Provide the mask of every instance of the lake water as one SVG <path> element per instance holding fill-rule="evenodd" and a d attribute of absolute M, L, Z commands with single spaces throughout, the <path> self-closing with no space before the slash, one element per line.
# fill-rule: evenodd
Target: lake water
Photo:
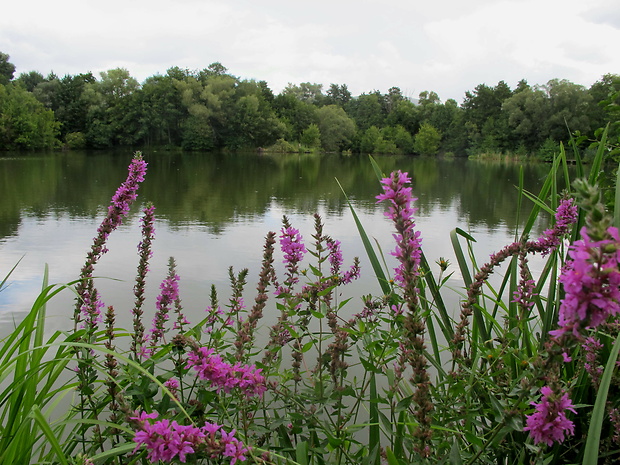
<path fill-rule="evenodd" d="M 249 268 L 247 302 L 251 302 L 260 264 L 264 239 L 268 231 L 279 231 L 284 214 L 309 242 L 311 238 L 315 211 L 323 217 L 326 233 L 341 241 L 346 266 L 357 255 L 362 262 L 362 279 L 341 291 L 347 297 L 380 292 L 337 179 L 345 189 L 368 234 L 379 242 L 391 272 L 392 226 L 383 213 L 386 207 L 376 204 L 375 197 L 381 190 L 368 157 L 306 154 L 180 154 L 154 153 L 144 150 L 149 167 L 136 204 L 122 227 L 111 235 L 107 252 L 96 269 L 97 286 L 106 305 L 115 305 L 120 324 L 129 326 L 133 295 L 132 291 L 138 257 L 140 207 L 149 200 L 156 205 L 156 236 L 147 287 L 147 303 L 154 314 L 154 302 L 170 256 L 177 261 L 182 302 L 188 318 L 195 323 L 203 318 L 211 284 L 216 285 L 224 304 L 228 290 L 228 267 Z M 49 265 L 50 283 L 65 283 L 77 278 L 89 247 L 114 192 L 125 178 L 132 153 L 71 153 L 4 155 L 0 158 L 0 281 L 21 258 L 5 289 L 0 292 L 0 335 L 4 335 L 29 309 L 40 289 L 45 265 Z M 448 236 L 456 226 L 470 232 L 478 241 L 475 252 L 479 264 L 512 239 L 532 206 L 526 200 L 520 213 L 516 209 L 520 165 L 513 163 L 393 156 L 381 156 L 376 159 L 385 173 L 398 169 L 411 173 L 417 209 L 417 228 L 422 231 L 424 251 L 436 274 L 439 270 L 433 262 L 442 256 L 455 263 Z M 71 328 L 73 295 L 65 290 L 48 307 L 50 330 Z M 525 189 L 537 193 L 549 169 L 548 165 L 523 165 Z M 463 286 L 455 266 L 448 271 L 456 271 L 448 284 L 458 290 Z M 535 229 L 539 232 L 548 225 L 549 217 L 541 217 Z M 360 308 L 355 299 L 348 305 L 355 314 Z M 450 305 L 456 310 L 459 304 L 456 295 Z"/>

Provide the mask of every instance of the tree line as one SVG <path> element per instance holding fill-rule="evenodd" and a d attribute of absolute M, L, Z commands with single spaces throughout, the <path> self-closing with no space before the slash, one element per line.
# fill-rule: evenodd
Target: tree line
<path fill-rule="evenodd" d="M 596 139 L 603 127 L 611 123 L 610 138 L 616 142 L 620 135 L 620 75 L 607 74 L 588 88 L 563 79 L 553 79 L 543 85 L 530 85 L 524 79 L 512 90 L 503 80 L 492 86 L 481 84 L 466 92 L 462 104 L 453 99 L 443 102 L 435 91 L 422 91 L 416 100 L 404 96 L 397 86 L 384 93 L 374 91 L 353 96 L 345 84 L 331 84 L 326 91 L 320 83 L 290 84 L 277 95 L 262 81 L 239 79 L 218 62 L 196 71 L 176 67 L 148 78 L 141 84 L 123 67 L 102 72 L 97 79 L 91 72 L 60 77 L 51 72 L 46 78 L 36 70 L 17 76 L 7 54 L 0 52 L 0 150 L 28 150 L 66 148 L 100 149 L 118 147 L 166 146 L 192 151 L 263 149 L 280 151 L 321 150 L 336 152 L 446 154 L 460 155 L 511 154 L 548 157 L 560 142 L 566 142 L 571 133 L 584 144 Z"/>

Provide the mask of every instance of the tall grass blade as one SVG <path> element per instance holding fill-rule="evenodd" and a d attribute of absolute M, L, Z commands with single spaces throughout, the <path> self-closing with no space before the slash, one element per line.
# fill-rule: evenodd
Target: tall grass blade
<path fill-rule="evenodd" d="M 617 169 L 616 181 L 615 186 L 614 209 L 614 225 L 616 228 L 620 228 L 620 165 Z"/>
<path fill-rule="evenodd" d="M 458 236 L 462 236 L 467 240 L 471 242 L 477 242 L 474 238 L 460 228 L 456 228 L 450 232 L 450 237 L 457 261 L 465 287 L 469 287 L 473 281 L 469 269 L 466 258 L 459 241 Z"/>
<path fill-rule="evenodd" d="M 369 450 L 380 450 L 380 437 L 379 414 L 379 406 L 377 402 L 377 398 L 378 400 L 375 372 L 370 374 L 370 394 L 369 417 Z M 372 457 L 370 463 L 374 465 L 379 465 L 380 461 L 380 457 L 377 453 L 373 459 Z"/>
<path fill-rule="evenodd" d="M 0 293 L 5 287 L 5 285 L 7 281 L 11 275 L 17 267 L 21 261 L 24 257 L 23 255 L 11 269 L 3 279 L 0 283 Z"/>
<path fill-rule="evenodd" d="M 438 311 L 442 321 L 442 330 L 446 339 L 447 340 L 451 340 L 454 334 L 453 333 L 451 318 L 443 300 L 439 287 L 432 273 L 428 262 L 424 253 L 422 252 L 420 261 L 420 265 L 424 279 L 431 293 L 436 310 Z"/>
<path fill-rule="evenodd" d="M 370 154 L 369 157 L 372 166 L 379 181 L 386 177 L 385 172 L 384 174 L 378 164 Z"/>
<path fill-rule="evenodd" d="M 388 295 L 391 294 L 391 288 L 372 245 L 370 240 L 363 227 L 347 195 L 339 181 L 335 179 L 344 195 L 354 219 L 359 234 L 376 277 L 384 295 Z"/>
<path fill-rule="evenodd" d="M 620 350 L 620 335 L 618 335 L 610 353 L 601 381 L 592 413 L 584 452 L 583 465 L 589 465 L 598 463 L 600 439 L 609 389 L 618 358 L 618 354 Z"/>
<path fill-rule="evenodd" d="M 598 145 L 597 151 L 592 163 L 589 179 L 589 183 L 592 185 L 597 184 L 598 178 L 603 172 L 601 168 L 604 162 L 604 157 L 606 149 L 607 138 L 609 126 L 609 123 L 605 128 L 602 134 L 601 139 Z"/>
<path fill-rule="evenodd" d="M 63 452 L 61 447 L 56 436 L 43 416 L 38 406 L 39 405 L 33 405 L 31 414 L 37 424 L 43 433 L 49 444 L 52 448 L 61 464 L 68 465 L 67 458 Z"/>
<path fill-rule="evenodd" d="M 136 444 L 132 443 L 128 443 L 113 448 L 104 452 L 91 456 L 90 459 L 95 463 L 106 463 L 107 459 L 119 456 L 127 456 L 136 448 Z M 139 458 L 139 454 L 137 454 L 136 459 L 130 463 L 134 463 Z"/>

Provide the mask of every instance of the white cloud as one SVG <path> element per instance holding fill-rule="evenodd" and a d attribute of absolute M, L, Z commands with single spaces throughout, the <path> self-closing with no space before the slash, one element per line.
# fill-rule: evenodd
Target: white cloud
<path fill-rule="evenodd" d="M 52 70 L 60 75 L 124 67 L 140 80 L 175 66 L 199 70 L 218 60 L 237 76 L 264 80 L 278 93 L 288 82 L 298 83 L 304 81 L 347 84 L 353 94 L 397 86 L 414 96 L 423 90 L 435 90 L 443 99 L 454 98 L 460 101 L 465 91 L 484 81 L 491 85 L 502 79 L 513 87 L 521 79 L 542 84 L 553 78 L 565 78 L 588 86 L 605 74 L 620 72 L 620 57 L 616 50 L 620 37 L 620 8 L 615 0 L 495 0 L 414 2 L 401 0 L 332 1 L 320 0 L 310 4 L 269 0 L 254 2 L 248 0 L 118 1 L 96 3 L 71 0 L 52 2 L 34 0 L 30 2 L 14 2 L 6 6 L 0 19 L 0 50 L 10 54 L 18 73 L 37 70 L 45 74 Z"/>

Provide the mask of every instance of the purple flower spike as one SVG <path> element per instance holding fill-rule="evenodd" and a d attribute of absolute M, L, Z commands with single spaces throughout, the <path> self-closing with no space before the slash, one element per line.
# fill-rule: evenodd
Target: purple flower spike
<path fill-rule="evenodd" d="M 380 180 L 385 193 L 376 196 L 378 202 L 385 201 L 390 202 L 390 210 L 384 214 L 393 221 L 397 232 L 394 236 L 398 247 L 391 253 L 400 261 L 400 266 L 395 269 L 395 281 L 406 290 L 416 292 L 415 283 L 419 275 L 419 268 L 421 257 L 421 232 L 413 230 L 415 226 L 414 215 L 418 210 L 412 205 L 416 198 L 412 197 L 412 188 L 404 185 L 412 181 L 407 174 L 400 171 L 391 173 L 391 177 Z"/>
<path fill-rule="evenodd" d="M 559 329 L 550 333 L 557 337 L 571 331 L 577 337 L 584 328 L 595 328 L 605 321 L 611 315 L 617 315 L 620 311 L 620 241 L 617 229 L 611 226 L 608 230 L 609 239 L 598 241 L 591 241 L 585 226 L 581 231 L 582 240 L 576 241 L 569 251 L 570 262 L 568 261 L 559 279 L 563 285 L 566 294 L 560 305 L 559 314 Z"/>
<path fill-rule="evenodd" d="M 523 430 L 528 431 L 536 444 L 544 443 L 550 446 L 555 442 L 562 442 L 569 435 L 574 435 L 574 423 L 568 419 L 565 412 L 569 411 L 575 414 L 574 406 L 567 394 L 563 390 L 558 396 L 550 387 L 546 386 L 541 389 L 542 397 L 540 404 L 532 403 L 536 408 L 536 412 L 526 417 L 526 426 Z"/>
<path fill-rule="evenodd" d="M 573 224 L 577 221 L 578 213 L 578 208 L 573 199 L 562 199 L 556 211 L 555 218 L 555 225 L 551 228 L 544 231 L 541 237 L 537 241 L 539 246 L 543 249 L 540 255 L 544 256 L 549 253 L 560 245 L 563 236 L 567 235 L 570 231 Z"/>
<path fill-rule="evenodd" d="M 237 362 L 234 366 L 224 361 L 220 355 L 214 353 L 214 349 L 210 349 L 205 347 L 200 348 L 188 354 L 187 368 L 192 368 L 196 371 L 199 378 L 208 382 L 219 391 L 223 391 L 227 393 L 236 388 L 242 391 L 248 398 L 254 396 L 262 396 L 267 389 L 265 379 L 261 373 L 262 369 L 258 369 L 253 365 L 245 365 Z"/>
<path fill-rule="evenodd" d="M 291 227 L 282 230 L 282 233 L 280 237 L 280 243 L 282 251 L 284 254 L 284 264 L 296 264 L 302 261 L 304 256 L 307 251 L 303 242 L 303 238 L 298 229 Z"/>

